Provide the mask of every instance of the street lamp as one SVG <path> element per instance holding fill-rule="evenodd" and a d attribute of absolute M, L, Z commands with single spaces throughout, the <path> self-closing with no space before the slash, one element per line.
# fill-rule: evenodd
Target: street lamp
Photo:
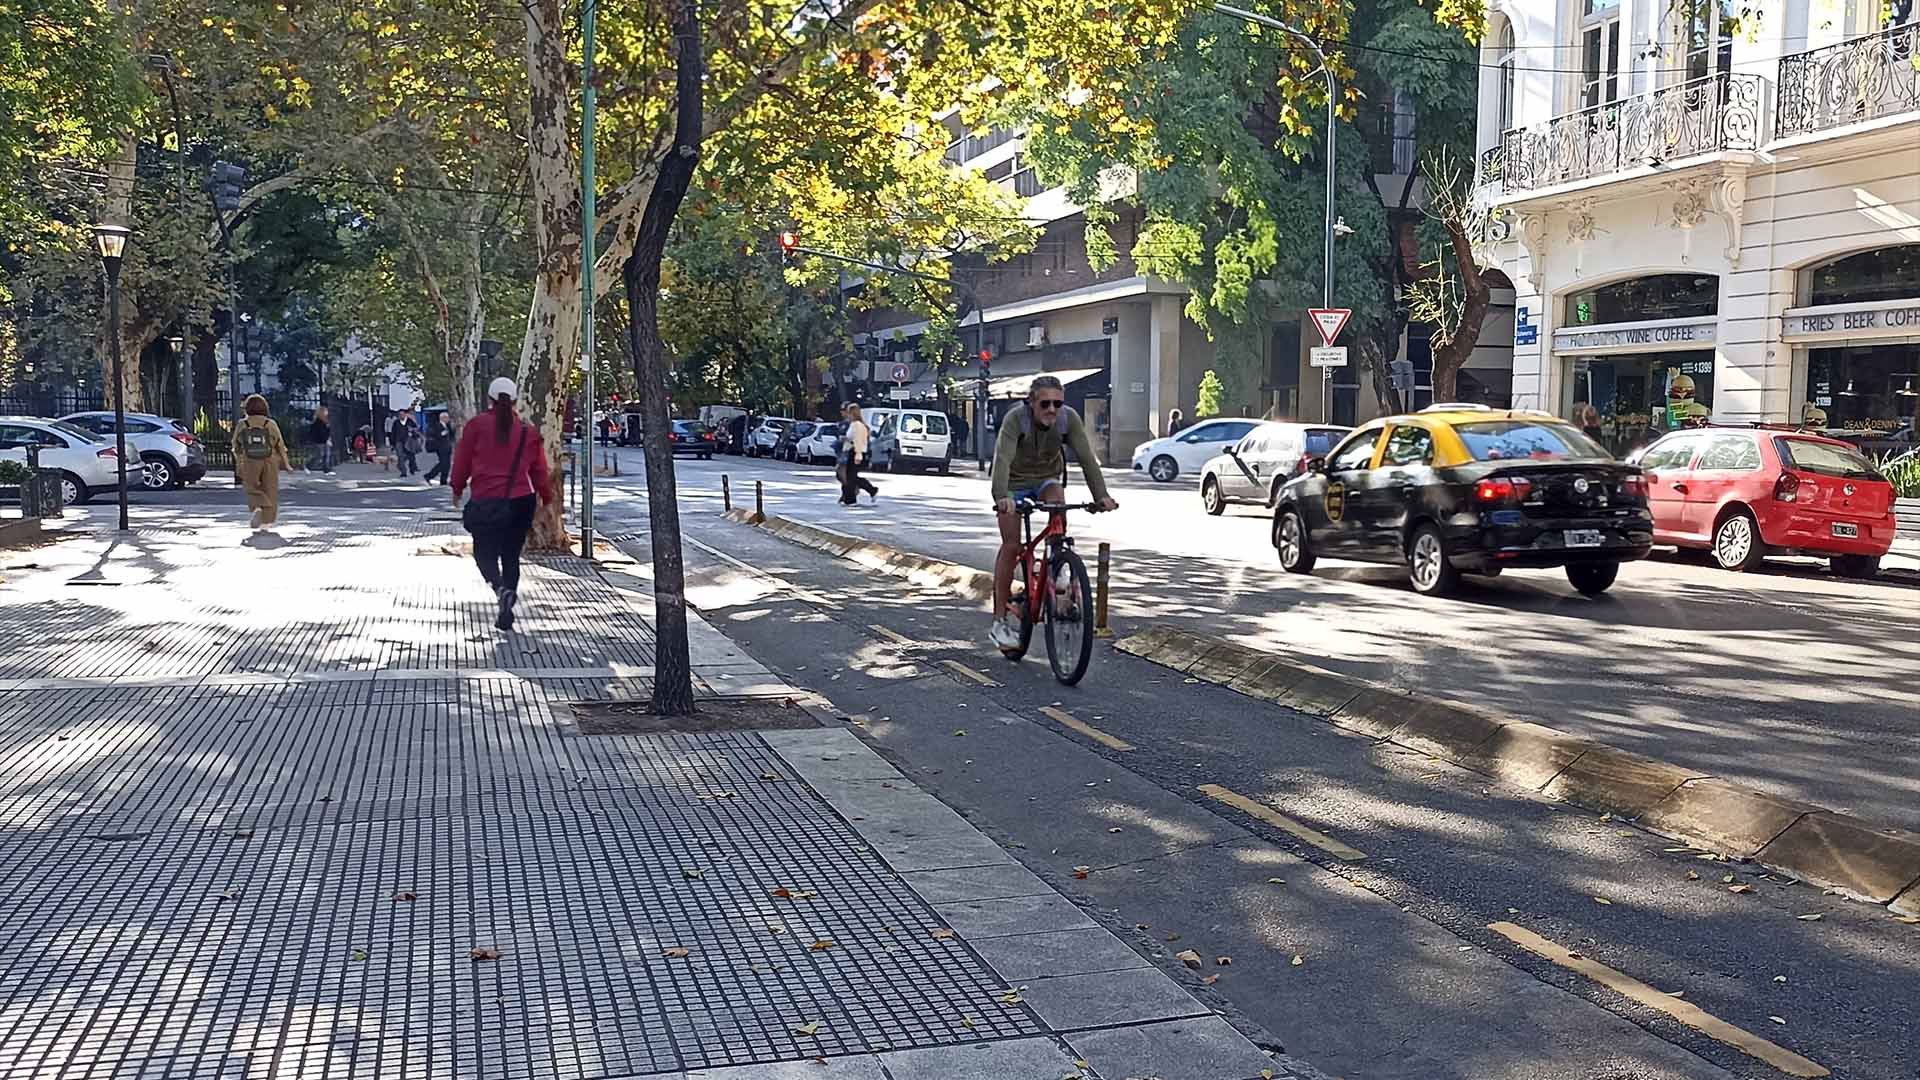
<path fill-rule="evenodd" d="M 108 279 L 109 311 L 108 335 L 111 341 L 114 388 L 114 400 L 119 512 L 118 529 L 123 532 L 128 530 L 128 503 L 126 461 L 123 360 L 120 337 L 119 273 L 131 230 L 125 226 L 102 223 L 94 226 L 95 235 Z"/>
<path fill-rule="evenodd" d="M 176 332 L 168 337 L 168 341 L 173 357 L 181 366 L 181 377 L 180 388 L 184 421 L 189 430 L 193 428 L 194 414 L 191 386 L 191 360 L 185 355 L 186 339 L 182 333 Z"/>

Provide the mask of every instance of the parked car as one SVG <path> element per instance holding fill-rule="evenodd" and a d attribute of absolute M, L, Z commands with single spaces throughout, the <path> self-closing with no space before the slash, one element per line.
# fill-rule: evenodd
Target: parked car
<path fill-rule="evenodd" d="M 1596 595 L 1612 586 L 1622 562 L 1644 558 L 1654 538 L 1645 477 L 1638 467 L 1619 462 L 1572 425 L 1543 413 L 1461 408 L 1374 420 L 1346 438 L 1326 459 L 1310 459 L 1308 472 L 1282 486 L 1272 534 L 1282 567 L 1293 574 L 1310 572 L 1319 556 L 1404 564 L 1415 591 L 1435 596 L 1451 592 L 1461 573 L 1499 574 L 1503 569 L 1563 567 L 1570 583 L 1583 594 Z"/>
<path fill-rule="evenodd" d="M 795 421 L 787 426 L 771 451 L 771 455 L 775 460 L 798 461 L 795 451 L 797 443 L 811 434 L 818 425 L 812 421 Z"/>
<path fill-rule="evenodd" d="M 1803 554 L 1827 558 L 1834 573 L 1850 577 L 1873 577 L 1895 537 L 1894 488 L 1869 459 L 1848 442 L 1800 431 L 1710 428 L 1670 432 L 1636 455 L 1647 476 L 1656 543 L 1709 550 L 1722 568 L 1739 571 L 1755 568 L 1768 554 Z"/>
<path fill-rule="evenodd" d="M 0 417 L 0 457 L 26 464 L 28 447 L 39 446 L 40 468 L 59 470 L 63 502 L 70 505 L 83 504 L 94 495 L 118 487 L 119 466 L 116 447 L 88 430 L 63 421 L 21 417 Z M 138 484 L 138 472 L 129 472 L 128 485 Z"/>
<path fill-rule="evenodd" d="M 839 448 L 845 432 L 845 426 L 840 424 L 821 423 L 814 425 L 810 434 L 795 445 L 794 461 L 812 464 L 834 464 L 838 459 Z"/>
<path fill-rule="evenodd" d="M 175 489 L 200 481 L 207 473 L 204 448 L 196 437 L 177 421 L 154 414 L 126 413 L 125 418 L 130 467 L 137 459 L 142 465 L 144 485 L 153 490 Z M 114 414 L 110 411 L 94 411 L 71 414 L 60 419 L 85 429 L 111 444 L 114 440 Z"/>
<path fill-rule="evenodd" d="M 1220 515 L 1228 503 L 1251 503 L 1271 508 L 1276 504 L 1281 486 L 1297 474 L 1308 459 L 1325 457 L 1351 428 L 1289 422 L 1263 422 L 1240 440 L 1206 463 L 1202 470 L 1200 488 L 1203 507 L 1209 514 Z"/>
<path fill-rule="evenodd" d="M 1157 482 L 1168 483 L 1183 475 L 1193 475 L 1201 471 L 1208 461 L 1252 431 L 1261 422 L 1248 419 L 1214 419 L 1197 423 L 1172 436 L 1149 441 L 1136 448 L 1132 458 L 1132 471 L 1144 472 Z"/>
<path fill-rule="evenodd" d="M 907 468 L 930 469 L 945 474 L 950 472 L 953 451 L 951 425 L 945 413 L 933 410 L 904 409 L 883 418 L 883 426 L 875 428 L 874 444 L 869 448 L 873 460 L 892 472 Z"/>
<path fill-rule="evenodd" d="M 710 460 L 718 447 L 712 429 L 702 422 L 680 420 L 672 422 L 673 454 L 692 454 L 703 460 Z"/>
<path fill-rule="evenodd" d="M 794 422 L 791 418 L 775 417 L 763 417 L 748 433 L 744 450 L 747 457 L 769 456 L 784 432 Z"/>

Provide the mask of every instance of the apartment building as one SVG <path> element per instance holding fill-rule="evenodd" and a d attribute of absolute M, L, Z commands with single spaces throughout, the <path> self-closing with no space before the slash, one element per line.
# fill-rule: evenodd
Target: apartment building
<path fill-rule="evenodd" d="M 1730 0 L 1692 12 L 1663 0 L 1509 0 L 1491 6 L 1483 56 L 1478 195 L 1494 214 L 1489 254 L 1516 286 L 1513 389 L 1516 403 L 1571 415 L 1593 408 L 1613 449 L 1622 452 L 1689 421 L 1804 423 L 1845 433 L 1874 448 L 1911 442 L 1920 391 L 1920 31 L 1913 0 L 1783 0 L 1766 3 L 1742 26 Z"/>

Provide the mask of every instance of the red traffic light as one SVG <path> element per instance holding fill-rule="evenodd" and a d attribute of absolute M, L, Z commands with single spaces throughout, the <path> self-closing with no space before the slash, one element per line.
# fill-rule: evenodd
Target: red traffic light
<path fill-rule="evenodd" d="M 790 254 L 794 251 L 798 243 L 798 235 L 792 231 L 782 231 L 778 236 L 778 243 L 783 252 Z"/>

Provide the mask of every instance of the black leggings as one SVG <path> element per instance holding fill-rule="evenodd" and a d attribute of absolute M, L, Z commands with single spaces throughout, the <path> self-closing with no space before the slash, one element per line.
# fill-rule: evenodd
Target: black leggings
<path fill-rule="evenodd" d="M 858 491 L 864 490 L 871 495 L 877 495 L 877 490 L 873 484 L 859 473 L 865 462 L 857 464 L 850 460 L 842 466 L 843 480 L 841 502 L 848 505 L 856 503 Z"/>
<path fill-rule="evenodd" d="M 512 499 L 512 512 L 506 524 L 497 528 L 474 531 L 472 535 L 475 560 L 483 577 L 491 585 L 498 589 L 517 590 L 520 576 L 520 556 L 533 520 L 536 497 L 530 494 Z"/>

